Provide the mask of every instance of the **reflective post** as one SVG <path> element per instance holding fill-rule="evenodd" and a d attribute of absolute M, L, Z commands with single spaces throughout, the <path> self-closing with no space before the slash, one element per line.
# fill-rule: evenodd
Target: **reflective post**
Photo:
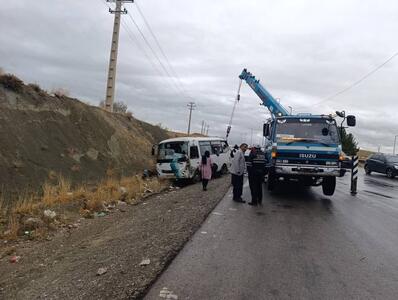
<path fill-rule="evenodd" d="M 357 194 L 357 189 L 358 171 L 358 167 L 359 161 L 358 156 L 354 155 L 352 158 L 352 162 L 351 179 L 351 194 L 353 195 Z"/>

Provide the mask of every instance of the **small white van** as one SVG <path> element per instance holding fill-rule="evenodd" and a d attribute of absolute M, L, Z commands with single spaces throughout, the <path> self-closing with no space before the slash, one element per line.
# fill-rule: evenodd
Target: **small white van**
<path fill-rule="evenodd" d="M 192 179 L 197 182 L 200 178 L 200 173 L 199 168 L 201 157 L 207 150 L 210 152 L 213 165 L 213 173 L 218 172 L 226 174 L 230 166 L 230 161 L 229 157 L 230 153 L 230 149 L 227 142 L 224 138 L 210 137 L 182 137 L 180 138 L 176 138 L 164 140 L 154 147 L 152 153 L 157 156 L 157 172 L 159 177 L 163 177 L 181 179 Z"/>

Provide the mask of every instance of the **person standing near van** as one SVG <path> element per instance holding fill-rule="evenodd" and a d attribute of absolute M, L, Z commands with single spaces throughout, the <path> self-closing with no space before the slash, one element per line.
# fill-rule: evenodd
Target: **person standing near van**
<path fill-rule="evenodd" d="M 246 170 L 246 166 L 244 154 L 247 149 L 248 145 L 246 143 L 242 143 L 240 146 L 239 150 L 235 153 L 233 158 L 232 158 L 230 171 L 231 175 L 231 180 L 233 187 L 233 200 L 237 202 L 245 203 L 245 201 L 241 198 L 243 189 L 243 184 L 244 174 Z"/>
<path fill-rule="evenodd" d="M 256 206 L 258 204 L 262 204 L 262 196 L 263 198 L 262 190 L 264 179 L 266 172 L 266 157 L 264 152 L 262 151 L 260 146 L 255 146 L 251 149 L 247 163 L 247 167 L 249 184 L 251 192 L 252 200 L 247 204 Z"/>
<path fill-rule="evenodd" d="M 205 151 L 204 155 L 202 157 L 200 165 L 201 175 L 202 179 L 202 183 L 203 191 L 206 191 L 208 183 L 212 176 L 212 162 L 210 157 L 210 153 L 209 151 Z"/>

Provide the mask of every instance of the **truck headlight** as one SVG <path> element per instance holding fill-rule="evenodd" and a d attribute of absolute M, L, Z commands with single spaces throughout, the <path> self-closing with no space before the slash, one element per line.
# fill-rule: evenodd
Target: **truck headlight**
<path fill-rule="evenodd" d="M 394 165 L 394 168 L 397 169 L 398 169 L 398 165 Z"/>

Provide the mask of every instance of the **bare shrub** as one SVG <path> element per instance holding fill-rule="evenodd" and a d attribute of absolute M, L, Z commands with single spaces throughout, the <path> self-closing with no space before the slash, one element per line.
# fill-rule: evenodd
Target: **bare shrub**
<path fill-rule="evenodd" d="M 70 94 L 68 90 L 64 88 L 53 88 L 55 89 L 51 89 L 53 90 L 51 91 L 54 96 L 59 98 L 64 97 L 68 97 Z"/>
<path fill-rule="evenodd" d="M 127 111 L 126 114 L 126 118 L 127 116 L 128 120 L 132 121 L 133 119 L 133 113 L 131 111 Z"/>
<path fill-rule="evenodd" d="M 38 93 L 43 93 L 43 91 L 39 85 L 34 83 L 31 83 L 27 85 L 34 91 Z"/>
<path fill-rule="evenodd" d="M 7 89 L 11 90 L 18 93 L 22 92 L 24 84 L 22 80 L 11 74 L 3 74 L 5 75 L 0 75 L 0 85 L 2 85 Z"/>
<path fill-rule="evenodd" d="M 113 112 L 116 113 L 126 113 L 128 108 L 126 103 L 125 105 L 125 103 L 121 101 L 118 101 L 113 103 Z M 106 108 L 106 104 L 105 101 L 100 101 L 99 106 L 99 107 L 104 109 Z"/>

